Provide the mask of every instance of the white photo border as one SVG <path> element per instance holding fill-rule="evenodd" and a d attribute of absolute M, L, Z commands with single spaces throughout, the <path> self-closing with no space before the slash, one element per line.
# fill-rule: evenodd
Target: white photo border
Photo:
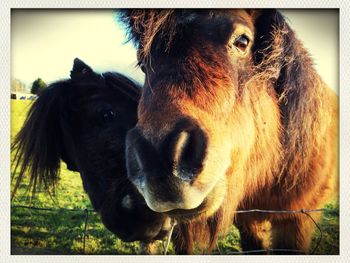
<path fill-rule="evenodd" d="M 220 0 L 216 1 L 180 0 L 148 0 L 147 2 L 139 0 L 122 0 L 118 1 L 102 0 L 63 0 L 54 2 L 49 0 L 3 0 L 0 9 L 0 39 L 1 43 L 0 56 L 0 91 L 0 174 L 0 262 L 62 262 L 82 262 L 86 263 L 99 261 L 108 262 L 176 262 L 180 261 L 187 262 L 224 262 L 228 261 L 241 262 L 286 262 L 348 262 L 350 255 L 350 180 L 349 174 L 350 168 L 349 156 L 350 114 L 349 109 L 350 95 L 350 60 L 350 6 L 348 0 L 326 0 L 320 1 L 294 0 L 266 1 L 251 0 L 247 1 L 241 0 L 229 1 Z M 340 204 L 340 255 L 330 256 L 206 256 L 100 256 L 72 256 L 60 255 L 56 256 L 48 255 L 43 256 L 33 255 L 11 255 L 10 248 L 10 115 L 10 82 L 11 62 L 10 51 L 11 46 L 10 23 L 11 9 L 16 8 L 134 8 L 137 7 L 160 8 L 247 8 L 335 8 L 339 9 L 339 38 L 339 87 L 340 123 Z"/>

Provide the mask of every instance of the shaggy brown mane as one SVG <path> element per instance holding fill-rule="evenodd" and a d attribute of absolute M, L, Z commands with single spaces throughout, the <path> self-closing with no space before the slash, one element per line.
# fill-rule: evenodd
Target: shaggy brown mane
<path fill-rule="evenodd" d="M 146 12 L 143 10 L 135 10 L 131 11 L 127 11 L 121 15 L 122 21 L 127 24 L 132 25 L 133 34 L 130 34 L 130 38 L 140 43 L 139 48 L 139 53 L 138 53 L 140 61 L 147 60 L 150 54 L 151 49 L 156 35 L 158 34 L 163 38 L 167 38 L 167 47 L 169 48 L 171 44 L 172 40 L 176 33 L 176 25 L 175 20 L 176 16 L 174 10 L 149 10 Z"/>

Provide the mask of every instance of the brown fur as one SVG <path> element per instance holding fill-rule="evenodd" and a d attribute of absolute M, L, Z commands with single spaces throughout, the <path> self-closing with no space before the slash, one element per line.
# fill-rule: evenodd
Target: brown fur
<path fill-rule="evenodd" d="M 218 237 L 226 232 L 233 220 L 241 232 L 243 249 L 260 249 L 266 247 L 292 249 L 308 251 L 313 230 L 312 221 L 303 215 L 287 214 L 242 214 L 235 216 L 235 210 L 255 208 L 281 210 L 320 209 L 337 189 L 338 112 L 337 97 L 326 85 L 314 69 L 310 56 L 280 14 L 274 10 L 254 11 L 203 11 L 203 24 L 223 14 L 244 22 L 255 34 L 255 41 L 248 59 L 240 59 L 233 70 L 225 52 L 219 50 L 211 41 L 185 42 L 186 30 L 181 24 L 181 11 L 148 10 L 125 12 L 124 20 L 129 23 L 132 37 L 138 44 L 141 63 L 146 64 L 146 83 L 140 103 L 138 127 L 147 139 L 153 143 L 170 131 L 179 118 L 188 116 L 197 121 L 208 136 L 210 143 L 216 147 L 216 151 L 209 148 L 210 163 L 205 166 L 206 170 L 194 181 L 193 187 L 204 188 L 220 168 L 221 157 L 225 163 L 226 147 L 231 147 L 231 164 L 214 188 L 208 195 L 208 209 L 194 218 L 180 222 L 174 241 L 178 253 L 192 253 L 194 243 L 198 242 L 205 250 L 214 248 Z M 184 68 L 179 67 L 176 74 L 163 75 L 169 68 L 167 63 L 177 62 L 176 47 L 181 40 L 188 44 L 183 60 Z M 196 32 L 196 23 L 191 26 L 193 39 L 205 38 Z M 270 228 L 262 227 L 267 221 Z M 269 233 L 267 238 L 261 232 Z"/>

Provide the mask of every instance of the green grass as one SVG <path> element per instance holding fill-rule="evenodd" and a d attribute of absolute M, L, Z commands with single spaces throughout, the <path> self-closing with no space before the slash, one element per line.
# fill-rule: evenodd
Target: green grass
<path fill-rule="evenodd" d="M 30 201 L 26 192 L 28 182 L 26 178 L 21 184 L 11 206 L 18 205 L 52 208 L 52 211 L 33 210 L 17 207 L 11 207 L 11 254 L 83 254 L 83 243 L 86 213 L 85 209 L 93 210 L 89 200 L 82 187 L 82 183 L 79 174 L 68 170 L 62 162 L 60 180 L 56 192 L 56 196 L 51 198 L 45 192 L 40 192 Z M 138 254 L 139 242 L 125 243 L 117 238 L 103 226 L 98 215 L 94 212 L 88 212 L 87 234 L 85 242 L 85 254 Z M 327 205 L 326 210 L 319 225 L 322 230 L 323 236 L 320 243 L 315 250 L 315 254 L 339 254 L 339 202 L 335 201 Z M 30 106 L 30 102 L 11 100 L 11 140 L 20 129 Z M 241 249 L 239 243 L 239 231 L 232 226 L 228 235 L 218 241 L 219 249 L 212 253 L 217 254 L 227 254 L 238 253 Z M 320 233 L 316 229 L 311 248 L 315 248 L 320 239 Z M 174 253 L 172 246 L 170 246 L 169 255 Z"/>

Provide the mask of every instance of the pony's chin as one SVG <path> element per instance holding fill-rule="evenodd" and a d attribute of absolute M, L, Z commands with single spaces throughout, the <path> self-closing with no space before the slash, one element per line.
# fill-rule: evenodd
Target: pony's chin
<path fill-rule="evenodd" d="M 195 218 L 201 215 L 202 214 L 206 213 L 206 198 L 199 206 L 193 209 L 177 209 L 171 210 L 165 213 L 170 217 L 176 219 L 174 220 L 185 221 L 190 220 Z"/>
<path fill-rule="evenodd" d="M 206 218 L 211 216 L 220 208 L 224 199 L 225 193 L 220 182 L 220 180 L 209 193 L 200 205 L 193 209 L 175 209 L 164 213 L 176 220 L 183 221 L 187 221 L 204 217 Z"/>

